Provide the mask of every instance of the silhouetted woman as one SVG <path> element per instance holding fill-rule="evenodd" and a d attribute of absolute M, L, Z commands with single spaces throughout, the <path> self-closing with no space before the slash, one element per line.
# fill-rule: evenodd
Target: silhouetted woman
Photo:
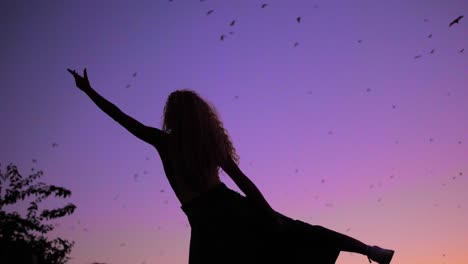
<path fill-rule="evenodd" d="M 379 263 L 390 263 L 394 251 L 367 245 L 355 239 L 320 226 L 316 226 L 284 216 L 272 209 L 255 185 L 240 169 L 237 165 L 239 158 L 227 132 L 224 128 L 214 106 L 204 100 L 193 90 L 178 90 L 170 94 L 164 108 L 164 117 L 162 130 L 144 125 L 124 113 L 117 107 L 98 94 L 89 84 L 86 69 L 83 77 L 68 69 L 75 79 L 76 85 L 92 99 L 98 107 L 138 138 L 154 146 L 160 155 L 165 173 L 170 184 L 181 204 L 181 208 L 187 216 L 191 227 L 191 235 L 189 253 L 189 264 L 222 263 L 316 263 L 320 264 L 335 263 L 340 251 L 360 253 Z M 243 192 L 244 196 L 226 186 L 219 178 L 219 166 L 223 169 Z"/>

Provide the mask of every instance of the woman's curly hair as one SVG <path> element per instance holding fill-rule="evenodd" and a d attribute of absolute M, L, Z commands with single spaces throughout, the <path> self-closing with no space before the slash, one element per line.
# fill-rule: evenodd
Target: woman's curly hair
<path fill-rule="evenodd" d="M 214 105 L 207 101 L 201 98 L 199 94 L 192 90 L 186 89 L 173 91 L 169 96 L 164 107 L 162 130 L 171 135 L 175 153 L 171 153 L 176 155 L 181 163 L 175 166 L 179 173 L 183 176 L 189 177 L 187 181 L 196 188 L 201 188 L 207 176 L 219 170 L 218 166 L 229 158 L 238 164 L 239 158 L 235 149 Z"/>

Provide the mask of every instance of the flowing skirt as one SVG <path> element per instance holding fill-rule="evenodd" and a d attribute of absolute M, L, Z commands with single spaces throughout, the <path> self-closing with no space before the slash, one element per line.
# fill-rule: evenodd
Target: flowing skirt
<path fill-rule="evenodd" d="M 191 235 L 189 251 L 189 264 L 200 264 L 223 263 L 227 264 L 292 263 L 328 264 L 335 263 L 340 251 L 327 237 L 332 231 L 320 226 L 316 226 L 297 220 L 288 217 L 278 213 L 286 222 L 285 227 L 280 232 L 274 229 L 270 219 L 246 197 L 233 190 L 229 189 L 223 182 L 191 201 L 181 206 L 181 208 L 187 216 L 191 227 Z"/>

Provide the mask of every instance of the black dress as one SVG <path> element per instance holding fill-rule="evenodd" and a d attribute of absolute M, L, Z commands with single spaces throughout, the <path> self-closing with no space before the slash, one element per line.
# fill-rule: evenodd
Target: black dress
<path fill-rule="evenodd" d="M 263 213 L 246 197 L 233 190 L 229 189 L 223 182 L 191 201 L 181 206 L 181 208 L 187 216 L 191 227 L 191 235 L 189 253 L 189 264 L 214 263 L 236 264 L 283 263 L 291 263 L 328 264 L 335 263 L 340 251 L 332 241 L 327 239 L 327 235 L 334 231 L 293 219 L 278 213 L 279 217 L 285 219 L 285 228 L 277 231 L 267 216 Z"/>

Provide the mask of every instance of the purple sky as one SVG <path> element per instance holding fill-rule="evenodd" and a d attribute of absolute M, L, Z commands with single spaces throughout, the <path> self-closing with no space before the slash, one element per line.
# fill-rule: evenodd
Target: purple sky
<path fill-rule="evenodd" d="M 216 106 L 240 156 L 240 167 L 259 188 L 274 209 L 288 216 L 345 233 L 371 245 L 375 244 L 396 250 L 393 263 L 467 263 L 468 221 L 468 75 L 467 49 L 468 45 L 468 0 L 436 1 L 253 1 L 176 0 L 172 1 L 0 1 L 1 65 L 0 116 L 2 122 L 0 163 L 14 162 L 25 175 L 34 167 L 45 172 L 42 181 L 72 189 L 73 195 L 66 201 L 57 200 L 44 202 L 45 209 L 71 202 L 78 206 L 75 213 L 60 220 L 52 235 L 75 241 L 70 264 L 101 262 L 118 264 L 135 263 L 187 263 L 190 234 L 187 220 L 165 177 L 159 155 L 153 147 L 136 138 L 100 110 L 75 84 L 67 68 L 75 69 L 81 74 L 86 66 L 91 84 L 96 91 L 145 125 L 161 128 L 163 106 L 170 92 L 179 89 L 193 89 Z M 361 264 L 368 261 L 360 254 L 341 253 L 337 263 Z M 220 178 L 232 189 L 240 191 L 223 173 Z M 463 14 L 459 24 L 449 27 L 449 22 Z"/>

